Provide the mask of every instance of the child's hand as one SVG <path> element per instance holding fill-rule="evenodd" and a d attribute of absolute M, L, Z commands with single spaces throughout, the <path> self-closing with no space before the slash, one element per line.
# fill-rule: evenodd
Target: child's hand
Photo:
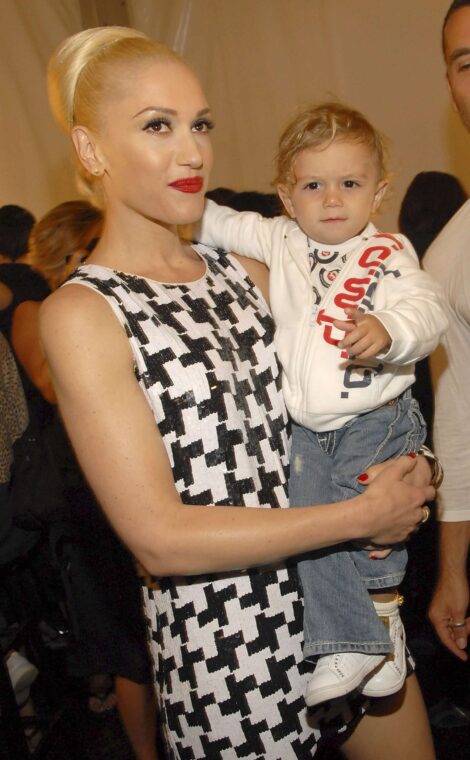
<path fill-rule="evenodd" d="M 350 355 L 358 359 L 366 359 L 374 357 L 378 354 L 388 350 L 391 344 L 391 338 L 388 332 L 379 319 L 370 314 L 365 314 L 357 309 L 349 308 L 344 310 L 351 319 L 347 321 L 337 320 L 334 321 L 335 328 L 345 331 L 345 337 L 337 343 L 339 347 L 348 351 Z"/>

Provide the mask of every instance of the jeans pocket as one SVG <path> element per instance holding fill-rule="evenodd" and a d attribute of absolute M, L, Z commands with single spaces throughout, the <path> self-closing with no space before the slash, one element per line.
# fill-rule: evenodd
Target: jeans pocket
<path fill-rule="evenodd" d="M 426 427 L 417 402 L 407 394 L 397 400 L 396 404 L 389 406 L 385 405 L 372 413 L 367 422 L 367 427 L 364 431 L 369 433 L 368 437 L 370 441 L 375 440 L 374 450 L 365 469 L 377 463 L 418 450 L 426 435 Z"/>

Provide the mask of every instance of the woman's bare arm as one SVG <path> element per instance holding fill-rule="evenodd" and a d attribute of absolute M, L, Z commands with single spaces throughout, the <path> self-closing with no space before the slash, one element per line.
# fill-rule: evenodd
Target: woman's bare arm
<path fill-rule="evenodd" d="M 13 300 L 13 294 L 10 288 L 4 284 L 5 283 L 0 282 L 0 311 L 5 309 L 9 307 Z"/>
<path fill-rule="evenodd" d="M 39 318 L 40 302 L 32 301 L 24 301 L 15 308 L 12 322 L 11 343 L 17 359 L 32 382 L 47 401 L 56 404 L 56 397 L 45 355 L 40 341 L 39 326 Z"/>
<path fill-rule="evenodd" d="M 400 479 L 415 463 L 404 459 L 386 469 L 363 495 L 339 504 L 293 510 L 183 505 L 175 488 L 169 461 L 150 408 L 135 378 L 132 357 L 127 338 L 109 306 L 98 294 L 79 285 L 69 285 L 49 297 L 42 307 L 41 331 L 62 415 L 79 460 L 91 486 L 115 529 L 148 570 L 159 575 L 195 574 L 266 564 L 303 551 L 366 536 L 380 543 L 401 541 L 422 518 L 421 502 L 433 491 L 405 485 Z"/>

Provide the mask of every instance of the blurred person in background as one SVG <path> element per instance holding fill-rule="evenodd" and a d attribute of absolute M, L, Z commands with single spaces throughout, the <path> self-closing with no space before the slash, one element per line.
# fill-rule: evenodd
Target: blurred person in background
<path fill-rule="evenodd" d="M 88 680 L 88 702 L 91 711 L 99 714 L 112 709 L 117 701 L 119 712 L 133 749 L 138 760 L 156 760 L 156 711 L 141 602 L 141 597 L 134 559 L 113 532 L 97 504 L 80 471 L 61 425 L 56 425 L 54 450 L 62 473 L 68 509 L 62 524 L 54 524 L 51 531 L 52 541 L 61 569 L 76 641 L 67 654 L 70 674 Z M 99 239 L 103 221 L 103 212 L 84 199 L 60 203 L 38 221 L 32 230 L 30 250 L 26 261 L 44 276 L 53 292 L 87 258 Z M 12 343 L 18 360 L 35 386 L 49 402 L 56 402 L 45 357 L 39 339 L 38 318 L 40 305 L 39 301 L 24 301 L 15 311 L 12 328 Z"/>

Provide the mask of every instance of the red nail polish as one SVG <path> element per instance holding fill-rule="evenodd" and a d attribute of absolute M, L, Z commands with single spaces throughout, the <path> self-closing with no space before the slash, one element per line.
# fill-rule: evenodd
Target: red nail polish
<path fill-rule="evenodd" d="M 369 558 L 373 560 L 377 560 L 378 559 L 377 555 L 369 555 Z"/>
<path fill-rule="evenodd" d="M 414 452 L 410 452 L 412 453 L 409 453 L 406 455 L 412 458 L 416 458 L 417 456 L 418 455 Z"/>
<path fill-rule="evenodd" d="M 368 480 L 368 476 L 366 473 L 362 473 L 357 479 L 358 481 L 363 482 L 367 480 Z"/>

